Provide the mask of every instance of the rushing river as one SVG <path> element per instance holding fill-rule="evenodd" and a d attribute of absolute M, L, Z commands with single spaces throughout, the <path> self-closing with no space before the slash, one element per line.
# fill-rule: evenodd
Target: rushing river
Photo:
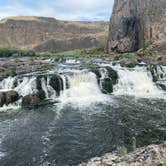
<path fill-rule="evenodd" d="M 46 98 L 49 102 L 37 108 L 24 108 L 20 106 L 21 99 L 14 104 L 0 108 L 0 166 L 71 166 L 76 165 L 89 159 L 96 156 L 101 156 L 102 154 L 116 150 L 118 147 L 125 146 L 129 151 L 132 150 L 134 143 L 138 147 L 155 143 L 159 143 L 166 140 L 166 92 L 163 87 L 166 87 L 166 68 L 157 66 L 152 74 L 149 70 L 147 65 L 141 64 L 133 69 L 122 67 L 118 64 L 114 65 L 110 62 L 98 59 L 65 59 L 57 60 L 53 59 L 48 61 L 54 65 L 54 69 L 46 72 L 38 72 L 11 78 L 7 78 L 0 82 L 0 89 L 4 91 L 13 89 L 18 92 L 20 96 L 25 96 L 31 94 L 36 93 L 38 88 L 37 81 L 40 80 L 40 88 L 45 92 Z M 113 81 L 113 93 L 108 93 L 103 89 L 103 82 L 109 80 Z M 108 67 L 117 72 L 118 76 L 117 82 L 114 82 L 108 72 Z M 55 73 L 58 81 L 56 85 L 51 86 L 50 82 Z M 153 78 L 155 74 L 159 74 L 157 82 L 153 82 Z"/>

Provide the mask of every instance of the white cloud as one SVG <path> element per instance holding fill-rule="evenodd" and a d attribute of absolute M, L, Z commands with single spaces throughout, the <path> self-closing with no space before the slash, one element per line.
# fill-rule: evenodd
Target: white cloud
<path fill-rule="evenodd" d="M 7 16 L 28 15 L 43 16 L 50 17 L 54 17 L 58 19 L 69 20 L 108 20 L 111 14 L 112 9 L 114 1 L 115 0 L 39 0 L 35 2 L 28 3 L 24 3 L 29 1 L 27 0 L 17 0 L 15 1 L 11 1 L 11 4 L 9 4 L 4 6 L 0 6 L 0 18 L 7 17 Z"/>

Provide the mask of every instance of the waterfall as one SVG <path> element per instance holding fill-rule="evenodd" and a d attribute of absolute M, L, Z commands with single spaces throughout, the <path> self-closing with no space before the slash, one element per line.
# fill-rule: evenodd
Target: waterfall
<path fill-rule="evenodd" d="M 34 76 L 32 77 L 23 77 L 23 79 L 19 79 L 17 80 L 17 84 L 18 86 L 13 90 L 16 90 L 20 96 L 25 96 L 31 94 L 33 94 L 37 92 L 36 83 L 36 77 Z"/>
<path fill-rule="evenodd" d="M 5 79 L 0 82 L 0 89 L 4 91 L 13 89 L 14 87 L 14 85 L 15 77 L 9 77 Z"/>
<path fill-rule="evenodd" d="M 100 102 L 104 102 L 110 100 L 110 95 L 119 95 L 134 96 L 142 98 L 166 98 L 166 93 L 163 91 L 166 90 L 166 67 L 154 65 L 150 65 L 138 66 L 132 69 L 126 68 L 119 65 L 114 66 L 110 63 L 96 63 L 93 69 L 93 65 L 83 65 L 84 63 L 80 65 L 74 65 L 82 62 L 81 61 L 69 59 L 65 62 L 56 64 L 54 70 L 48 72 L 42 73 L 31 73 L 31 75 L 25 75 L 13 77 L 9 77 L 5 79 L 0 82 L 0 91 L 6 91 L 13 90 L 17 91 L 20 97 L 23 97 L 27 95 L 36 94 L 44 91 L 46 99 L 51 99 L 59 102 L 63 104 L 69 103 L 83 105 L 87 105 L 93 103 Z"/>
<path fill-rule="evenodd" d="M 50 77 L 49 76 L 45 79 L 46 78 L 41 78 L 41 81 L 42 89 L 45 93 L 47 99 L 55 99 L 56 97 L 56 92 L 50 85 Z"/>
<path fill-rule="evenodd" d="M 85 104 L 85 105 L 92 102 L 104 101 L 106 99 L 106 95 L 102 94 L 98 85 L 97 79 L 95 74 L 91 72 L 87 72 L 83 71 L 85 72 L 77 72 L 70 76 L 68 76 L 68 81 L 69 87 L 68 89 L 64 89 L 59 98 L 60 101 L 64 103 L 74 103 Z"/>
<path fill-rule="evenodd" d="M 152 77 L 150 73 L 150 72 L 147 71 L 145 67 L 137 67 L 133 69 L 123 68 L 119 66 L 115 66 L 117 67 L 113 67 L 117 70 L 119 77 L 118 84 L 114 86 L 114 95 L 129 95 L 138 97 L 159 98 L 165 98 L 164 92 L 158 88 L 154 82 L 152 81 Z"/>

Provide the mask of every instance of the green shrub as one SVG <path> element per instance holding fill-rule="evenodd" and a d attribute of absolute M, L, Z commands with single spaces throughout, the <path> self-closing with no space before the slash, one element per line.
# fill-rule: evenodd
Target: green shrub
<path fill-rule="evenodd" d="M 26 57 L 24 56 L 32 57 L 36 56 L 36 55 L 35 51 L 26 49 L 18 49 L 14 47 L 0 47 L 0 57 Z"/>
<path fill-rule="evenodd" d="M 17 75 L 15 70 L 13 70 L 9 71 L 6 75 L 7 76 L 13 77 Z"/>
<path fill-rule="evenodd" d="M 127 148 L 124 146 L 120 147 L 118 149 L 118 155 L 121 156 L 125 156 L 123 155 L 127 154 Z"/>
<path fill-rule="evenodd" d="M 149 41 L 145 41 L 144 44 L 144 48 L 146 48 L 150 46 L 151 44 L 151 42 Z"/>

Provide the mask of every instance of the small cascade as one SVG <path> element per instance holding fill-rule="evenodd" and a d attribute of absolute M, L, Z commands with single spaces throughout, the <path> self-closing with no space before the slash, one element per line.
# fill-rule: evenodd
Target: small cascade
<path fill-rule="evenodd" d="M 100 75 L 100 79 L 99 82 L 100 88 L 102 92 L 108 94 L 113 92 L 113 86 L 117 83 L 118 77 L 117 72 L 110 67 L 106 66 L 108 67 L 103 67 L 99 68 Z"/>
<path fill-rule="evenodd" d="M 16 77 L 9 77 L 5 79 L 0 82 L 0 90 L 7 91 L 5 90 L 10 90 L 14 88 L 15 78 Z"/>
<path fill-rule="evenodd" d="M 137 67 L 133 69 L 129 69 L 120 67 L 121 66 L 115 66 L 117 67 L 113 67 L 117 70 L 119 77 L 118 84 L 114 86 L 114 94 L 117 95 L 129 95 L 138 97 L 159 98 L 165 98 L 165 96 L 162 90 L 160 90 L 152 80 L 152 76 L 151 76 L 150 72 L 147 71 L 146 68 L 142 67 Z"/>
<path fill-rule="evenodd" d="M 47 99 L 55 99 L 57 95 L 56 96 L 56 92 L 53 88 L 53 87 L 50 86 L 50 77 L 47 76 L 46 78 L 41 78 L 41 83 L 42 89 L 45 93 Z"/>
<path fill-rule="evenodd" d="M 155 65 L 151 65 L 148 67 L 148 71 L 149 69 L 152 75 L 153 80 L 158 86 L 159 87 L 164 90 L 166 91 L 166 68 L 165 66 Z"/>
<path fill-rule="evenodd" d="M 37 93 L 36 82 L 36 77 L 34 76 L 30 77 L 23 77 L 22 79 L 18 79 L 17 81 L 17 85 L 15 89 L 14 87 L 15 92 L 16 90 L 20 96 L 25 96 L 30 94 L 34 94 Z"/>
<path fill-rule="evenodd" d="M 165 89 L 166 91 L 166 67 L 155 65 L 149 65 L 139 66 L 132 69 L 122 67 L 118 64 L 114 66 L 110 63 L 97 63 L 94 65 L 72 65 L 74 64 L 81 63 L 81 60 L 64 59 L 62 63 L 58 62 L 58 64 L 56 63 L 54 70 L 50 71 L 46 73 L 32 73 L 28 75 L 25 75 L 13 77 L 9 77 L 5 79 L 0 82 L 0 91 L 8 91 L 13 90 L 17 92 L 20 98 L 24 97 L 28 95 L 35 96 L 42 96 L 42 100 L 47 99 L 61 102 L 62 104 L 69 103 L 78 103 L 82 105 L 87 105 L 88 103 L 103 102 L 107 100 L 110 94 L 115 95 L 123 95 L 134 96 L 142 98 L 166 98 Z"/>
<path fill-rule="evenodd" d="M 69 88 L 64 90 L 60 96 L 60 101 L 66 103 L 74 103 L 85 104 L 85 105 L 89 103 L 98 101 L 102 101 L 105 99 L 105 95 L 103 94 L 102 93 L 98 85 L 97 79 L 95 74 L 91 72 L 77 72 L 70 76 L 68 76 L 68 80 Z"/>

